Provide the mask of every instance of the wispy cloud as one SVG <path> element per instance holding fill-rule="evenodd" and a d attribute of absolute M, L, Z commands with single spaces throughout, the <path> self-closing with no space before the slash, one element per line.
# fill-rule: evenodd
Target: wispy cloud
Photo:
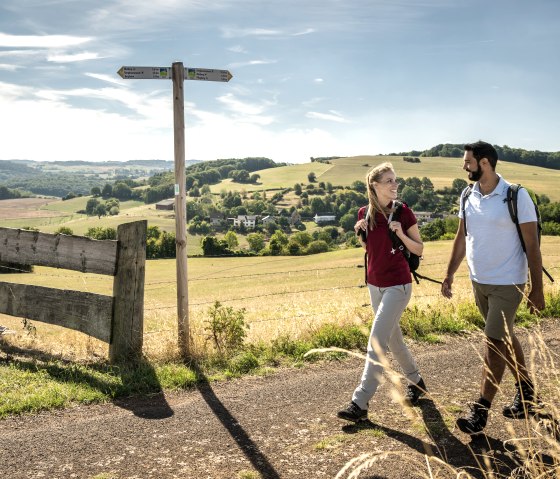
<path fill-rule="evenodd" d="M 114 84 L 125 86 L 126 84 L 125 80 L 118 78 L 108 75 L 104 74 L 90 73 L 88 72 L 84 74 L 89 77 L 104 81 L 109 83 Z"/>
<path fill-rule="evenodd" d="M 81 45 L 91 41 L 93 37 L 82 37 L 63 35 L 13 35 L 0 33 L 0 47 L 17 48 L 25 47 L 36 48 L 58 48 Z"/>
<path fill-rule="evenodd" d="M 350 123 L 350 120 L 345 118 L 339 113 L 333 110 L 329 110 L 329 113 L 311 112 L 306 113 L 305 117 L 313 119 L 317 119 L 342 123 Z"/>
<path fill-rule="evenodd" d="M 17 69 L 21 68 L 20 66 L 11 64 L 0 64 L 0 70 L 11 71 L 16 71 Z"/>
<path fill-rule="evenodd" d="M 98 53 L 88 52 L 82 52 L 84 53 L 70 54 L 51 54 L 47 56 L 47 61 L 59 63 L 69 63 L 97 59 L 101 58 Z"/>
<path fill-rule="evenodd" d="M 250 28 L 239 28 L 225 27 L 221 29 L 223 38 L 233 38 L 256 37 L 267 38 L 300 36 L 307 35 L 316 31 L 312 28 L 308 28 L 303 30 L 283 29 Z"/>
<path fill-rule="evenodd" d="M 236 120 L 254 124 L 265 125 L 271 124 L 275 118 L 269 115 L 264 115 L 264 112 L 275 102 L 263 101 L 259 103 L 252 103 L 241 100 L 232 93 L 229 93 L 218 97 L 218 101 L 227 107 L 230 111 L 236 115 Z"/>
<path fill-rule="evenodd" d="M 227 49 L 230 51 L 236 53 L 241 53 L 245 54 L 249 52 L 242 46 L 240 45 L 236 45 L 229 48 Z"/>
<path fill-rule="evenodd" d="M 241 62 L 235 62 L 228 64 L 227 68 L 239 68 L 247 66 L 264 65 L 277 63 L 277 61 L 275 60 L 249 60 L 251 61 Z"/>

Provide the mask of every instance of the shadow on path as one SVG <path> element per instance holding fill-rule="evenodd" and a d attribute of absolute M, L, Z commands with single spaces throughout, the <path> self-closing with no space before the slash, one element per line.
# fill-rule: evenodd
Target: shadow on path
<path fill-rule="evenodd" d="M 79 386 L 94 388 L 111 398 L 116 406 L 129 410 L 136 416 L 146 419 L 163 419 L 173 416 L 174 412 L 167 402 L 153 366 L 145 361 L 141 361 L 135 366 L 111 366 L 103 363 L 83 365 L 40 351 L 29 348 L 22 348 L 9 344 L 0 337 L 0 352 L 5 353 L 5 357 L 0 356 L 0 363 L 4 363 L 22 371 L 47 374 L 52 381 L 59 383 L 75 384 Z M 120 384 L 107 378 L 108 373 L 116 378 L 120 378 Z"/>
<path fill-rule="evenodd" d="M 374 429 L 382 431 L 389 437 L 395 439 L 418 452 L 431 457 L 437 457 L 457 470 L 464 470 L 477 479 L 484 479 L 488 477 L 489 470 L 499 477 L 507 477 L 512 470 L 519 467 L 520 463 L 515 453 L 507 449 L 502 442 L 489 436 L 483 435 L 465 444 L 452 434 L 432 400 L 423 398 L 419 403 L 423 421 L 427 431 L 433 440 L 432 444 L 411 435 L 370 421 L 354 425 L 347 425 L 342 428 L 345 433 L 354 434 L 363 429 Z"/>
<path fill-rule="evenodd" d="M 196 387 L 207 404 L 226 430 L 235 441 L 240 449 L 256 470 L 260 472 L 262 476 L 268 479 L 280 479 L 280 476 L 266 457 L 244 429 L 216 395 L 205 375 L 195 363 L 190 366 L 196 371 L 199 379 Z"/>

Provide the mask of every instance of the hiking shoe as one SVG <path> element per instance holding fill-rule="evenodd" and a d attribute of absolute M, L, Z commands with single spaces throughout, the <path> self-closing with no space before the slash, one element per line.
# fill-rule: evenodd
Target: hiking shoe
<path fill-rule="evenodd" d="M 347 408 L 346 408 L 337 412 L 337 417 L 345 420 L 357 423 L 357 422 L 366 421 L 368 418 L 368 413 L 367 409 L 361 409 L 357 404 L 352 401 Z"/>
<path fill-rule="evenodd" d="M 417 404 L 420 397 L 424 395 L 427 390 L 424 382 L 421 377 L 417 384 L 407 384 L 405 394 L 404 400 L 406 404 L 413 406 Z"/>
<path fill-rule="evenodd" d="M 535 409 L 540 408 L 542 405 L 537 397 L 536 397 L 533 384 L 530 382 L 521 381 L 521 382 L 516 383 L 516 392 L 513 400 L 511 404 L 503 408 L 503 414 L 506 418 L 515 419 L 522 419 L 535 414 L 536 413 Z"/>
<path fill-rule="evenodd" d="M 457 427 L 463 432 L 472 435 L 481 434 L 487 423 L 488 409 L 482 405 L 474 402 L 470 407 L 470 412 L 465 417 L 459 418 L 456 422 Z"/>

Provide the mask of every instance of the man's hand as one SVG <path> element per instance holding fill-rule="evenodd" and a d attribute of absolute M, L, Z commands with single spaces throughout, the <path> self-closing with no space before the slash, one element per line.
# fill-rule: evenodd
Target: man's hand
<path fill-rule="evenodd" d="M 532 314 L 536 314 L 541 311 L 545 308 L 545 303 L 544 294 L 542 289 L 532 289 L 528 296 L 528 303 L 529 309 Z"/>
<path fill-rule="evenodd" d="M 448 299 L 451 299 L 453 295 L 452 290 L 452 286 L 454 278 L 453 274 L 448 276 L 446 276 L 442 283 L 441 292 L 444 297 Z"/>

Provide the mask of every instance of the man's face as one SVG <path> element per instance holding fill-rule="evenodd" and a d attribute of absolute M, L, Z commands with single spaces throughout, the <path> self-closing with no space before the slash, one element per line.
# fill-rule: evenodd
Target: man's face
<path fill-rule="evenodd" d="M 463 169 L 468 172 L 468 177 L 470 181 L 477 181 L 481 178 L 482 174 L 480 167 L 477 161 L 474 157 L 472 151 L 465 151 L 464 156 L 464 160 Z"/>

